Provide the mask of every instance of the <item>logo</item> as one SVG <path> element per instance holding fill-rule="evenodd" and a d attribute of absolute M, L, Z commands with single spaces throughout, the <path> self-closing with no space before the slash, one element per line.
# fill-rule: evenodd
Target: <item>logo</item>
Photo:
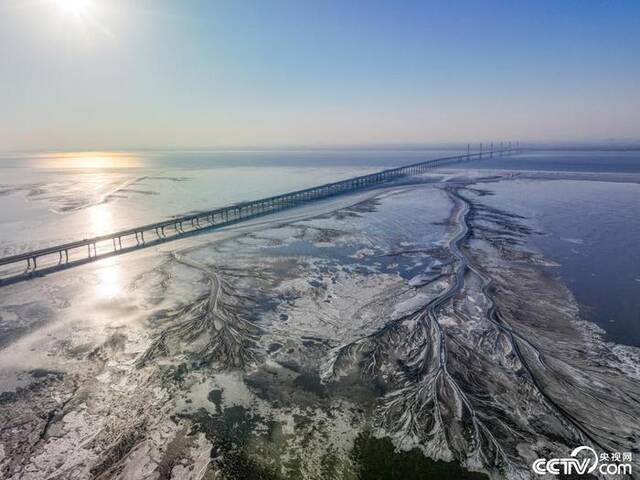
<path fill-rule="evenodd" d="M 570 458 L 557 458 L 547 459 L 541 458 L 534 461 L 532 465 L 533 471 L 539 475 L 567 475 L 576 474 L 580 475 L 592 473 L 597 470 L 601 475 L 620 475 L 632 473 L 632 468 L 630 463 L 632 459 L 631 453 L 627 452 L 623 453 L 619 452 L 597 454 L 595 450 L 588 446 L 579 446 L 570 453 Z"/>

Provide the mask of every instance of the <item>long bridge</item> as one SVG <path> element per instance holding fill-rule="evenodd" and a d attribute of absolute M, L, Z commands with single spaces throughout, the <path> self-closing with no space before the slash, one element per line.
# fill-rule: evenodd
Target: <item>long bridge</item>
<path fill-rule="evenodd" d="M 467 145 L 467 153 L 424 161 L 405 166 L 383 170 L 378 172 L 296 191 L 183 216 L 81 240 L 0 258 L 0 266 L 3 270 L 24 264 L 25 269 L 17 272 L 15 268 L 10 276 L 0 280 L 0 284 L 8 281 L 31 276 L 38 268 L 38 260 L 46 259 L 46 268 L 40 272 L 58 269 L 138 249 L 181 238 L 190 233 L 224 227 L 245 220 L 296 207 L 314 201 L 369 188 L 401 178 L 422 173 L 431 169 L 451 164 L 492 157 L 510 155 L 520 152 L 519 144 L 500 144 L 500 148 L 494 149 L 492 143 L 489 149 L 483 151 L 481 143 L 479 151 L 471 152 Z"/>

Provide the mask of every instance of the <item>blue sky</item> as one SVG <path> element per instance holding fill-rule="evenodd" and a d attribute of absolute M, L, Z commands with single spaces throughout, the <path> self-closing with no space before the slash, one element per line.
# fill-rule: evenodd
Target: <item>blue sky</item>
<path fill-rule="evenodd" d="M 138 148 L 418 143 L 454 141 L 640 139 L 640 3 L 635 1 L 468 1 L 416 2 L 336 1 L 0 0 L 0 150 L 33 149 L 91 150 Z"/>

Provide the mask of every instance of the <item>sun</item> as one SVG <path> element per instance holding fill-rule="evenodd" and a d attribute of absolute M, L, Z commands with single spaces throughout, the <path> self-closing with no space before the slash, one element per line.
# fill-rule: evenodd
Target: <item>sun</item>
<path fill-rule="evenodd" d="M 58 14 L 58 16 L 65 28 L 68 26 L 76 27 L 71 31 L 80 31 L 85 37 L 100 35 L 113 37 L 113 34 L 104 22 L 108 19 L 109 8 L 107 8 L 107 2 L 103 0 L 45 0 Z"/>
<path fill-rule="evenodd" d="M 90 15 L 92 7 L 92 0 L 54 0 L 57 6 L 63 15 L 68 16 L 72 16 L 78 19 L 85 19 Z"/>

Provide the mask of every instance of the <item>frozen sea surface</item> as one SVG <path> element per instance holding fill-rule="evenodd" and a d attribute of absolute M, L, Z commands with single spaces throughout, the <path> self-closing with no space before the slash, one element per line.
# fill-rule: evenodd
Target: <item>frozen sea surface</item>
<path fill-rule="evenodd" d="M 380 169 L 455 153 L 451 151 L 318 150 L 314 151 L 197 151 L 100 154 L 4 154 L 0 159 L 0 256 L 106 233 L 198 210 L 202 210 L 346 178 Z M 638 236 L 639 200 L 637 184 L 615 184 L 602 182 L 541 182 L 502 182 L 496 186 L 495 205 L 513 205 L 540 221 L 540 229 L 548 235 L 532 237 L 531 241 L 559 264 L 558 271 L 577 297 L 586 315 L 607 331 L 614 341 L 635 345 L 640 344 L 640 281 Z M 640 172 L 640 151 L 535 151 L 512 157 L 496 157 L 464 164 L 463 168 L 572 172 L 635 174 Z M 309 248 L 303 242 L 286 248 Z"/>
<path fill-rule="evenodd" d="M 573 297 L 581 298 L 570 279 L 587 274 L 570 266 L 573 254 L 606 278 L 609 263 L 592 260 L 592 255 L 626 257 L 628 265 L 615 265 L 625 275 L 634 269 L 633 245 L 621 241 L 611 250 L 606 244 L 615 233 L 628 240 L 636 229 L 637 184 L 565 181 L 497 179 L 492 175 L 461 172 L 332 199 L 243 223 L 0 288 L 0 472 L 8 478 L 200 478 L 362 479 L 381 472 L 406 478 L 529 478 L 532 460 L 563 456 L 581 443 L 604 451 L 634 451 L 638 444 L 639 350 L 604 342 L 595 328 L 581 317 Z M 305 167 L 286 165 L 183 165 L 124 168 L 96 161 L 96 169 L 77 171 L 74 166 L 6 168 L 13 180 L 1 173 L 7 223 L 20 221 L 19 208 L 39 210 L 23 219 L 21 240 L 26 246 L 94 222 L 109 230 L 120 221 L 151 221 L 213 201 L 227 202 L 303 186 L 380 167 L 362 164 L 357 162 Z M 616 278 L 606 296 L 633 296 Z M 554 260 L 560 267 L 539 269 Z M 20 184 L 22 173 L 34 177 Z"/>
<path fill-rule="evenodd" d="M 361 175 L 387 167 L 396 166 L 451 154 L 435 151 L 310 151 L 113 153 L 0 155 L 0 256 L 93 236 L 166 219 L 193 211 L 206 210 L 242 201 L 246 201 Z"/>

